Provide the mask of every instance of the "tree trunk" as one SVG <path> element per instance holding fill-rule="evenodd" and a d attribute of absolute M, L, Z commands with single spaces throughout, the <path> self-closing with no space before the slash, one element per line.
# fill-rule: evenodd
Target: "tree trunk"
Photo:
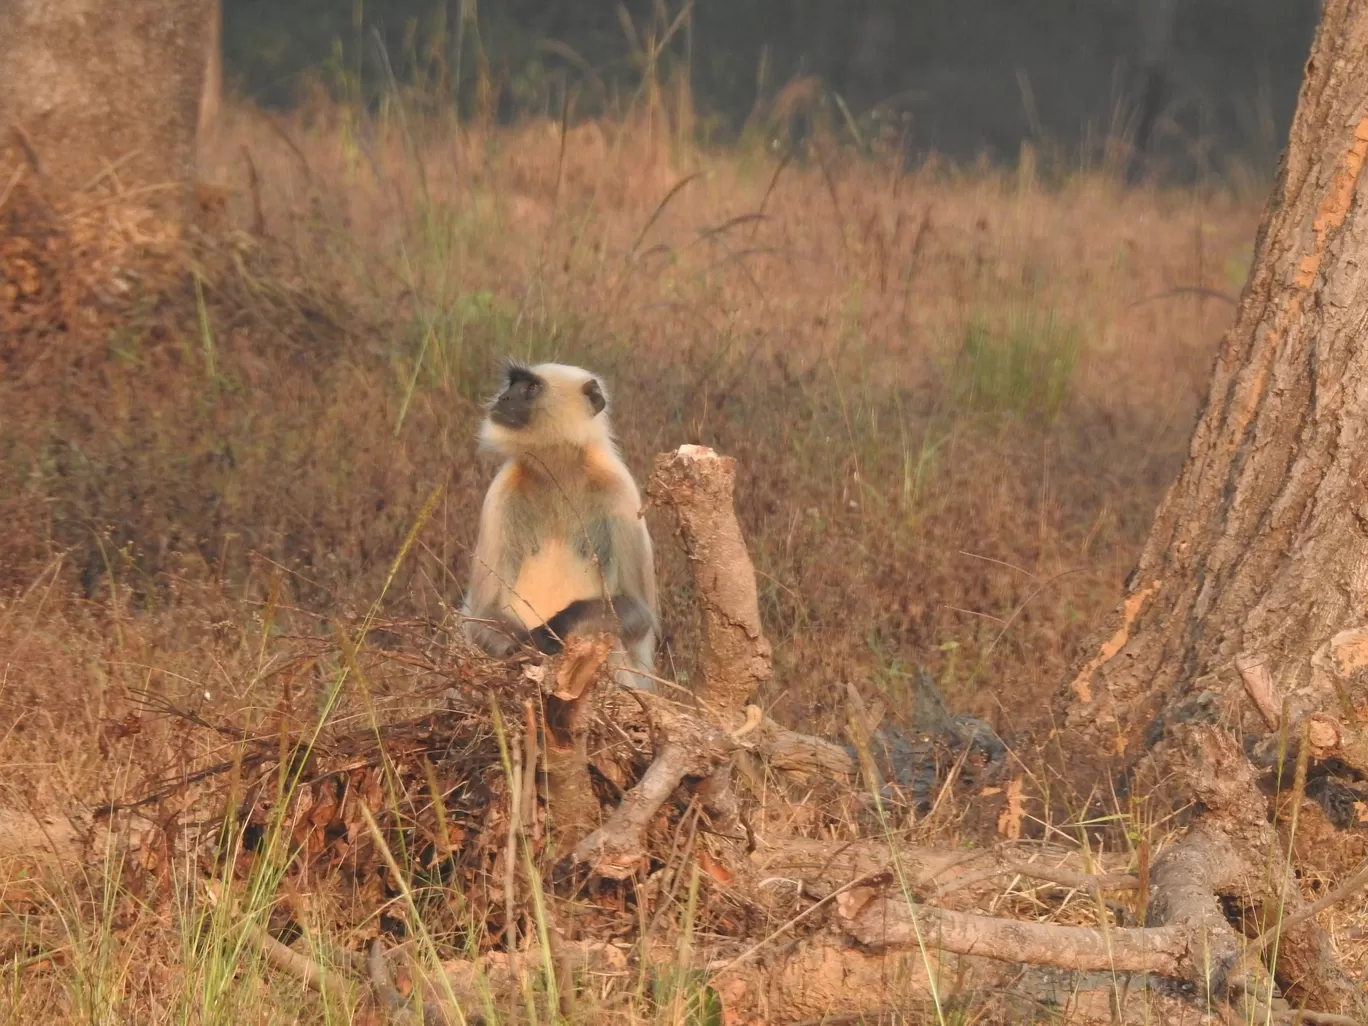
<path fill-rule="evenodd" d="M 1317 713 L 1332 719 L 1340 750 L 1362 772 L 1359 717 L 1368 713 L 1368 330 L 1368 193 L 1362 173 L 1368 153 L 1368 4 L 1331 0 L 1315 40 L 1287 147 L 1257 241 L 1254 263 L 1234 321 L 1221 346 L 1187 463 L 1158 510 L 1152 531 L 1113 622 L 1070 684 L 1068 721 L 1085 739 L 1122 758 L 1143 753 L 1171 721 L 1220 720 L 1262 735 L 1270 728 L 1245 692 L 1244 675 L 1271 682 L 1275 715 L 1287 700 L 1293 725 Z"/>
<path fill-rule="evenodd" d="M 1351 987 L 1333 965 L 1326 938 L 1310 913 L 1297 919 L 1302 895 L 1283 861 L 1288 849 L 1334 872 L 1357 860 L 1359 843 L 1345 828 L 1355 819 L 1306 802 L 1319 782 L 1354 794 L 1368 774 L 1368 337 L 1368 13 L 1362 0 L 1327 0 L 1276 183 L 1256 242 L 1254 262 L 1232 326 L 1222 342 L 1185 466 L 1163 502 L 1122 601 L 1060 697 L 1073 770 L 1088 753 L 1102 753 L 1102 772 L 1122 770 L 1119 790 L 1146 796 L 1150 818 L 1195 799 L 1200 831 L 1245 853 L 1255 908 L 1271 923 L 1283 905 L 1294 923 L 1278 951 L 1278 977 L 1321 1008 L 1348 1007 Z M 1254 771 L 1294 789 L 1299 817 L 1294 838 L 1276 835 Z"/>
<path fill-rule="evenodd" d="M 73 194 L 113 190 L 126 199 L 178 221 L 188 208 L 186 184 L 193 174 L 197 116 L 205 74 L 210 17 L 210 0 L 2 0 L 0 6 L 0 168 L 6 181 L 22 167 L 28 184 L 60 209 L 81 203 Z"/>
<path fill-rule="evenodd" d="M 1366 771 L 1361 720 L 1368 712 L 1368 326 L 1368 191 L 1362 173 L 1368 153 L 1368 5 L 1352 0 L 1329 0 L 1309 59 L 1290 138 L 1256 244 L 1254 263 L 1232 327 L 1223 340 L 1185 467 L 1163 502 L 1121 605 L 1069 687 L 1067 721 L 1081 739 L 1129 762 L 1162 742 L 1172 722 L 1217 721 L 1266 736 L 1287 702 L 1292 727 L 1318 714 L 1318 743 L 1361 773 Z"/>
<path fill-rule="evenodd" d="M 761 624 L 754 570 L 734 512 L 735 460 L 702 446 L 684 445 L 672 453 L 659 455 L 647 491 L 652 500 L 669 504 L 675 512 L 681 537 L 692 566 L 697 567 L 696 580 L 703 612 L 702 680 L 695 688 L 697 695 L 719 712 L 738 713 L 771 676 L 772 649 Z"/>

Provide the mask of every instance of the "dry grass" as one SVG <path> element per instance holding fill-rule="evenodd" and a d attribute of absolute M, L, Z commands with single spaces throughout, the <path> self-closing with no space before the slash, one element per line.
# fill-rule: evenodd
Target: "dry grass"
<path fill-rule="evenodd" d="M 505 350 L 585 361 L 609 375 L 629 464 L 644 474 L 653 454 L 686 441 L 707 443 L 741 460 L 740 512 L 763 579 L 765 611 L 781 660 L 772 697 L 786 715 L 809 723 L 831 681 L 854 679 L 895 691 L 911 664 L 925 661 L 956 700 L 983 712 L 1036 707 L 1092 618 L 1108 605 L 1183 449 L 1215 341 L 1230 315 L 1226 303 L 1182 294 L 1135 303 L 1188 284 L 1238 291 L 1258 209 L 1217 197 L 1125 193 L 1100 178 L 1077 178 L 1051 190 L 1004 175 L 905 174 L 866 164 L 800 167 L 670 152 L 648 125 L 624 132 L 587 124 L 561 140 L 556 127 L 538 123 L 515 134 L 415 141 L 405 154 L 398 131 L 347 147 L 345 131 L 298 132 L 300 155 L 268 136 L 255 139 L 266 224 L 302 248 L 319 239 L 300 224 L 306 161 L 329 209 L 320 218 L 366 245 L 338 247 L 361 266 L 330 268 L 340 285 L 369 311 L 380 348 L 409 375 L 416 351 L 425 358 L 397 445 L 350 413 L 334 423 L 382 467 L 397 455 L 425 480 L 459 467 L 439 539 L 460 574 L 483 470 L 467 470 L 475 411 L 468 400 L 491 387 L 493 358 Z M 664 582 L 673 656 L 687 672 L 689 606 L 679 565 L 667 559 Z M 371 374 L 353 382 L 370 404 L 395 403 L 394 389 Z M 419 151 L 428 198 L 421 198 L 413 150 Z"/>
<path fill-rule="evenodd" d="M 1193 285 L 1238 291 L 1258 209 L 1218 196 L 1124 192 L 1102 178 L 1077 177 L 1052 190 L 1002 174 L 900 173 L 869 164 L 819 167 L 669 152 L 647 132 L 583 125 L 562 141 L 555 126 L 406 140 L 400 124 L 318 124 L 271 131 L 260 114 L 236 112 L 208 165 L 235 188 L 232 217 L 286 242 L 294 258 L 205 282 L 205 338 L 159 338 L 185 325 L 154 309 L 111 342 L 78 411 L 68 401 L 90 359 L 62 368 L 51 354 L 6 384 L 5 473 L 45 510 L 51 542 L 93 549 L 92 528 L 112 524 L 114 548 L 134 542 L 130 566 L 152 576 L 194 555 L 241 587 L 249 549 L 303 567 L 332 594 L 367 594 L 429 488 L 446 480 L 443 511 L 423 541 L 456 576 L 406 581 L 399 600 L 420 608 L 457 596 L 486 468 L 475 463 L 471 432 L 504 352 L 584 361 L 608 375 L 628 463 L 643 475 L 653 454 L 686 441 L 707 443 L 741 460 L 739 510 L 763 578 L 765 611 L 780 656 L 774 696 L 787 716 L 807 718 L 830 682 L 851 679 L 894 689 L 905 668 L 924 661 L 957 700 L 980 712 L 1036 707 L 1092 619 L 1110 603 L 1183 447 L 1228 304 L 1168 290 Z M 687 672 L 688 598 L 679 565 L 667 556 L 663 572 L 672 655 Z M 298 298 L 330 294 L 351 304 L 337 329 Z M 81 560 L 89 591 L 105 573 L 96 550 Z M 248 159 L 259 184 L 255 197 L 244 181 Z"/>
<path fill-rule="evenodd" d="M 383 592 L 387 613 L 437 617 L 458 600 L 487 469 L 473 454 L 478 408 L 504 353 L 584 363 L 607 375 L 628 465 L 644 476 L 655 453 L 695 441 L 739 459 L 738 510 L 756 562 L 777 671 L 765 701 L 776 717 L 816 733 L 837 731 L 839 682 L 853 681 L 905 714 L 917 664 L 930 668 L 955 708 L 987 717 L 1009 739 L 1038 724 L 1080 640 L 1114 602 L 1162 491 L 1178 467 L 1229 305 L 1175 288 L 1240 289 L 1259 206 L 1224 194 L 1126 191 L 1102 175 L 1071 175 L 1049 184 L 1006 172 L 929 169 L 914 173 L 837 154 L 782 165 L 760 154 L 706 154 L 680 145 L 667 120 L 494 131 L 405 118 L 397 106 L 373 121 L 325 105 L 285 123 L 249 109 L 232 110 L 205 161 L 209 177 L 232 189 L 223 227 L 197 247 L 200 276 L 169 295 L 132 292 L 119 328 L 73 351 L 19 352 L 0 377 L 0 586 L 0 806 L 48 808 L 115 795 L 212 755 L 201 741 L 145 718 L 135 742 L 118 733 L 134 689 L 149 688 L 241 722 L 264 722 L 289 686 L 275 675 L 292 634 L 330 633 L 329 617 L 359 615 Z M 0 1021 L 289 1022 L 307 1002 L 286 983 L 247 973 L 242 988 L 195 942 L 194 911 L 171 899 L 94 883 L 122 879 L 119 867 L 94 866 L 67 890 L 0 874 L 7 910 L 67 917 L 41 949 L 47 976 L 19 958 L 0 985 Z M 655 513 L 669 666 L 686 679 L 696 634 L 688 573 Z M 387 591 L 383 585 L 425 498 L 441 485 L 440 502 Z M 190 870 L 165 868 L 167 896 Z"/>

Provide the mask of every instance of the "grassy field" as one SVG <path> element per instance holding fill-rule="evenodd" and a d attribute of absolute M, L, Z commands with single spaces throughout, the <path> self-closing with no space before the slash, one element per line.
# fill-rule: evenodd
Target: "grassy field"
<path fill-rule="evenodd" d="M 931 670 L 954 709 L 985 717 L 1011 742 L 1048 726 L 1049 702 L 1085 634 L 1114 604 L 1162 492 L 1178 468 L 1218 341 L 1246 273 L 1263 196 L 1125 189 L 1103 171 L 903 168 L 825 147 L 783 163 L 763 148 L 710 154 L 683 143 L 687 109 L 666 94 L 627 123 L 487 130 L 390 107 L 370 119 L 323 102 L 288 119 L 233 107 L 204 158 L 223 205 L 193 242 L 195 272 L 165 288 L 135 281 L 118 303 L 119 317 L 65 346 L 10 354 L 0 385 L 0 807 L 50 811 L 138 794 L 144 784 L 216 756 L 204 741 L 138 712 L 134 695 L 149 689 L 216 719 L 257 725 L 281 709 L 283 653 L 301 636 L 331 636 L 333 620 L 367 612 L 438 619 L 459 602 L 479 503 L 492 471 L 474 453 L 473 432 L 504 355 L 582 363 L 606 376 L 626 462 L 643 481 L 656 454 L 693 441 L 738 459 L 737 510 L 756 565 L 776 673 L 762 701 L 778 721 L 835 736 L 845 681 L 905 712 L 917 666 Z M 204 945 L 206 907 L 121 889 L 122 865 L 91 865 L 67 884 L 0 869 L 1 926 L 46 931 L 38 948 L 17 946 L 0 983 L 0 1022 L 343 1022 L 343 1011 L 238 963 L 239 947 Z M 683 682 L 693 670 L 697 618 L 689 577 L 666 515 L 653 510 L 666 633 L 660 663 Z M 411 709 L 414 695 L 379 690 L 370 713 Z M 161 867 L 169 882 L 190 867 Z"/>

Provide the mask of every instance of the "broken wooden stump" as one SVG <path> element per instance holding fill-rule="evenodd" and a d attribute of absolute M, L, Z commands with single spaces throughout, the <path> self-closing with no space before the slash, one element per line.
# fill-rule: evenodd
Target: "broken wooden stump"
<path fill-rule="evenodd" d="M 653 502 L 673 509 L 683 544 L 692 567 L 703 613 L 702 682 L 696 693 L 705 702 L 716 710 L 740 710 L 771 675 L 772 650 L 761 626 L 755 575 L 734 510 L 735 461 L 703 446 L 683 445 L 672 453 L 657 455 L 647 494 Z"/>

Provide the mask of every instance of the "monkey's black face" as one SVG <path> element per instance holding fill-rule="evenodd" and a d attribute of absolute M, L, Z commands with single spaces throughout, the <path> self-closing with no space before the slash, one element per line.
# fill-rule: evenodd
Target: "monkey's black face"
<path fill-rule="evenodd" d="M 494 423 L 506 428 L 517 430 L 526 428 L 531 421 L 536 408 L 545 389 L 545 383 L 536 375 L 522 367 L 511 367 L 508 372 L 505 388 L 490 407 L 490 418 Z"/>

